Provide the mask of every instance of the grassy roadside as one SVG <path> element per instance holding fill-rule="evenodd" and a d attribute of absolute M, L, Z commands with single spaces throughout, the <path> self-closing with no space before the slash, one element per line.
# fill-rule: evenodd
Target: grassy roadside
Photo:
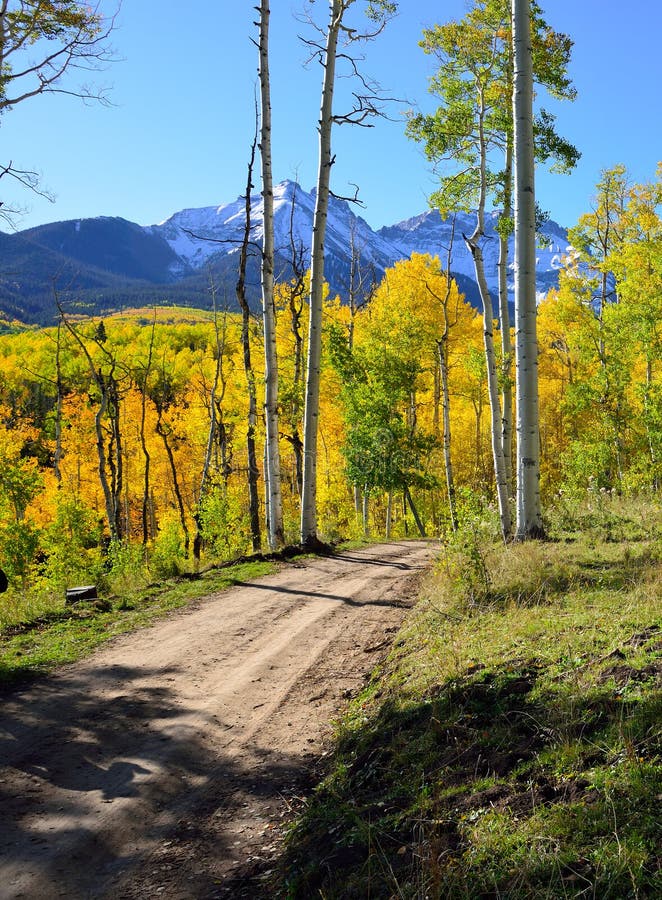
<path fill-rule="evenodd" d="M 420 605 L 399 636 L 390 655 L 338 725 L 336 749 L 326 775 L 291 831 L 278 895 L 294 898 L 564 898 L 650 898 L 662 896 L 660 847 L 662 795 L 662 624 L 662 552 L 660 510 L 633 516 L 611 513 L 566 520 L 553 541 L 508 547 L 488 545 L 478 526 L 465 532 L 447 551 L 427 584 Z"/>
<path fill-rule="evenodd" d="M 65 607 L 63 598 L 60 607 L 28 622 L 5 626 L 0 632 L 0 687 L 11 685 L 36 675 L 47 673 L 63 663 L 72 662 L 87 654 L 97 646 L 115 636 L 149 624 L 171 611 L 187 605 L 203 596 L 224 590 L 239 582 L 244 582 L 275 571 L 276 561 L 258 560 L 210 569 L 195 578 L 174 577 L 161 583 L 146 586 L 144 590 L 124 593 L 121 598 L 116 597 Z"/>

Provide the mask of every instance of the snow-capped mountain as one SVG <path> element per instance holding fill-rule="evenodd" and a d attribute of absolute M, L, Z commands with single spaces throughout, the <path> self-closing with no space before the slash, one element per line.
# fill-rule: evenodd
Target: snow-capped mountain
<path fill-rule="evenodd" d="M 347 292 L 349 258 L 353 247 L 365 271 L 372 271 L 378 279 L 387 267 L 415 252 L 438 255 L 445 266 L 451 233 L 451 221 L 443 220 L 437 210 L 430 210 L 402 222 L 373 231 L 366 221 L 354 213 L 349 203 L 331 197 L 325 243 L 326 260 L 325 269 L 334 290 L 343 295 Z M 212 258 L 237 252 L 245 227 L 245 200 L 241 198 L 224 206 L 182 210 L 160 225 L 151 226 L 151 232 L 164 238 L 178 259 L 170 268 L 174 277 L 201 268 Z M 305 266 L 309 264 L 311 235 L 315 201 L 314 191 L 309 193 L 292 181 L 284 181 L 274 188 L 274 222 L 276 251 L 286 269 L 294 247 L 302 250 Z M 538 290 L 543 294 L 557 282 L 561 259 L 568 249 L 567 232 L 554 222 L 548 222 L 542 230 L 548 244 L 537 251 Z M 465 284 L 475 280 L 473 261 L 462 236 L 471 234 L 475 227 L 475 215 L 462 213 L 456 219 L 451 269 Z M 498 213 L 487 215 L 483 249 L 488 285 L 496 292 L 499 243 L 495 229 Z M 251 240 L 259 244 L 263 236 L 262 203 L 260 194 L 254 194 L 250 200 Z"/>
<path fill-rule="evenodd" d="M 103 217 L 53 223 L 10 235 L 0 233 L 0 311 L 27 322 L 48 322 L 53 311 L 52 286 L 54 277 L 76 300 L 88 303 L 92 311 L 150 303 L 208 306 L 210 271 L 218 291 L 230 302 L 237 274 L 237 256 L 245 225 L 245 199 L 241 197 L 224 205 L 180 210 L 160 224 L 140 226 L 123 219 Z M 445 266 L 451 224 L 433 210 L 376 231 L 345 201 L 331 197 L 325 243 L 325 274 L 333 293 L 348 296 L 352 253 L 366 285 L 379 279 L 387 267 L 415 252 L 437 255 Z M 293 255 L 298 256 L 304 269 L 309 266 L 315 194 L 287 180 L 274 188 L 274 219 L 277 279 L 291 277 Z M 472 259 L 461 235 L 473 233 L 476 217 L 470 214 L 457 215 L 451 269 L 469 300 L 479 306 Z M 557 283 L 561 259 L 568 249 L 566 230 L 550 221 L 543 229 L 550 245 L 538 252 L 537 282 L 541 294 Z M 262 198 L 257 192 L 250 199 L 252 257 L 249 262 L 249 285 L 252 299 L 257 305 L 259 297 L 258 247 L 263 237 Z M 483 246 L 488 284 L 496 293 L 498 240 L 494 229 L 497 213 L 488 216 Z"/>
<path fill-rule="evenodd" d="M 245 199 L 241 196 L 236 201 L 217 207 L 184 210 L 176 213 L 163 223 L 149 227 L 150 234 L 162 236 L 177 257 L 170 270 L 175 276 L 198 269 L 220 255 L 229 255 L 238 252 L 245 228 Z M 354 214 L 348 202 L 330 198 L 325 241 L 326 265 L 331 273 L 339 266 L 343 268 L 352 251 L 360 255 L 362 264 L 374 268 L 379 274 L 399 256 L 398 249 L 372 229 L 365 220 Z M 305 192 L 296 182 L 286 181 L 274 187 L 274 240 L 276 252 L 283 265 L 291 260 L 293 251 L 302 254 L 304 266 L 309 267 L 310 247 L 315 204 L 315 192 Z M 251 241 L 259 245 L 263 238 L 262 196 L 257 192 L 250 197 Z M 343 286 L 337 283 L 338 292 L 343 293 Z"/>
<path fill-rule="evenodd" d="M 430 210 L 396 225 L 382 228 L 378 233 L 396 247 L 400 258 L 409 256 L 413 253 L 427 253 L 440 256 L 442 266 L 446 264 L 448 248 L 451 241 L 452 224 L 450 219 L 443 220 L 438 210 Z M 554 222 L 549 221 L 541 229 L 545 246 L 538 248 L 536 264 L 538 293 L 543 295 L 553 286 L 558 285 L 558 272 L 562 265 L 562 258 L 569 250 L 567 231 Z M 458 213 L 456 217 L 451 262 L 451 269 L 454 274 L 470 281 L 476 281 L 473 260 L 462 235 L 469 235 L 474 231 L 476 223 L 475 214 Z M 498 213 L 494 212 L 486 216 L 484 237 L 482 241 L 482 247 L 486 276 L 490 290 L 496 298 L 498 283 L 499 238 L 496 229 Z M 509 293 L 514 291 L 511 262 L 509 269 Z M 510 237 L 509 255 L 512 260 L 515 238 Z"/>

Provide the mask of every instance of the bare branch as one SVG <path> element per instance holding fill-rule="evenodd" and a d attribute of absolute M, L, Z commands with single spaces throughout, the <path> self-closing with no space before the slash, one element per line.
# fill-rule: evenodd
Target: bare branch
<path fill-rule="evenodd" d="M 330 196 L 337 200 L 355 204 L 365 209 L 365 204 L 359 198 L 358 196 L 360 188 L 354 183 L 350 183 L 355 189 L 354 196 L 345 196 L 339 195 L 330 190 L 329 191 Z"/>
<path fill-rule="evenodd" d="M 54 10 L 45 9 L 43 4 L 34 0 L 20 0 L 16 9 L 9 9 L 6 1 L 0 7 L 0 63 L 3 69 L 0 85 L 0 111 L 32 97 L 45 93 L 61 93 L 108 104 L 105 89 L 93 90 L 88 84 L 77 88 L 61 86 L 59 82 L 68 70 L 103 71 L 107 65 L 117 59 L 108 43 L 120 8 L 120 4 L 108 19 L 101 16 L 97 7 L 92 8 L 79 4 L 74 9 Z M 44 48 L 53 41 L 56 47 L 36 60 L 30 59 L 21 68 L 20 61 L 27 48 L 36 45 Z M 14 66 L 15 55 L 19 61 L 19 67 Z"/>
<path fill-rule="evenodd" d="M 227 239 L 214 238 L 196 233 L 188 229 L 182 228 L 182 231 L 190 237 L 194 239 L 210 243 L 224 244 L 231 244 L 239 247 L 244 243 L 244 239 L 242 237 L 236 238 L 225 238 Z M 257 251 L 260 256 L 262 253 L 262 247 L 256 242 L 252 241 L 248 241 L 247 246 L 251 247 Z"/>

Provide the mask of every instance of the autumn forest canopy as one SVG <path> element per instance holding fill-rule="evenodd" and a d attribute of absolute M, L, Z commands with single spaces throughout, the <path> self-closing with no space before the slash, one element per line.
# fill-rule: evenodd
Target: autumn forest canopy
<path fill-rule="evenodd" d="M 464 19 L 426 29 L 420 45 L 437 67 L 429 88 L 438 106 L 433 114 L 410 113 L 406 131 L 421 145 L 439 182 L 429 203 L 452 222 L 455 212 L 476 212 L 474 233 L 457 234 L 434 256 L 416 254 L 397 263 L 376 283 L 356 263 L 347 297 L 331 296 L 324 278 L 324 230 L 333 174 L 333 128 L 382 114 L 382 98 L 362 79 L 353 110 L 333 108 L 334 66 L 358 71 L 360 40 L 377 40 L 395 4 L 332 0 L 329 21 L 311 41 L 311 51 L 323 64 L 319 178 L 310 264 L 293 254 L 290 279 L 275 283 L 269 219 L 272 198 L 268 4 L 259 6 L 259 122 L 247 149 L 247 196 L 253 179 L 260 180 L 264 198 L 264 238 L 257 251 L 251 237 L 249 204 L 244 239 L 237 247 L 237 303 L 230 312 L 215 295 L 213 313 L 155 306 L 89 320 L 54 296 L 58 324 L 41 330 L 4 322 L 0 345 L 0 564 L 9 577 L 10 592 L 57 597 L 68 584 L 101 580 L 124 567 L 147 566 L 155 577 L 270 547 L 354 537 L 448 536 L 480 510 L 504 539 L 543 536 L 548 510 L 613 494 L 658 497 L 662 475 L 662 170 L 635 184 L 622 164 L 597 174 L 594 200 L 572 230 L 557 288 L 538 298 L 522 242 L 540 226 L 543 211 L 523 208 L 534 166 L 550 166 L 569 179 L 581 152 L 559 133 L 543 98 L 572 102 L 576 92 L 568 74 L 573 40 L 549 27 L 538 3 L 524 4 L 528 39 L 513 33 L 510 2 L 473 0 Z M 3 111 L 30 97 L 32 88 L 12 93 L 22 74 L 17 60 L 25 44 L 62 46 L 59 75 L 50 61 L 35 83 L 35 92 L 55 91 L 66 68 L 101 59 L 108 25 L 76 3 L 44 4 L 4 2 Z M 462 242 L 471 250 L 482 303 L 480 312 L 466 301 L 453 279 L 453 250 Z M 499 209 L 499 290 L 491 297 L 485 278 L 484 245 L 485 214 Z M 261 269 L 262 315 L 256 316 L 246 301 L 246 266 L 257 255 Z M 529 95 L 529 137 L 518 132 L 516 111 Z M 516 267 L 515 317 L 509 300 L 507 273 Z M 533 493 L 533 517 L 522 525 L 520 506 Z M 514 231 L 516 259 L 509 256 Z"/>

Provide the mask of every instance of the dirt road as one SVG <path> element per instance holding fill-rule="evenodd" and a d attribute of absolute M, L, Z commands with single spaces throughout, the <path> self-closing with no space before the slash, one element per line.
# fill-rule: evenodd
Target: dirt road
<path fill-rule="evenodd" d="M 329 721 L 386 648 L 413 598 L 419 576 L 435 553 L 432 544 L 413 540 L 284 565 L 279 573 L 207 598 L 147 629 L 117 639 L 90 658 L 4 701 L 0 709 L 0 898 L 163 898 L 174 899 L 257 896 L 255 885 L 247 888 L 246 871 L 266 868 L 278 848 L 279 824 L 300 793 L 330 731 Z"/>

